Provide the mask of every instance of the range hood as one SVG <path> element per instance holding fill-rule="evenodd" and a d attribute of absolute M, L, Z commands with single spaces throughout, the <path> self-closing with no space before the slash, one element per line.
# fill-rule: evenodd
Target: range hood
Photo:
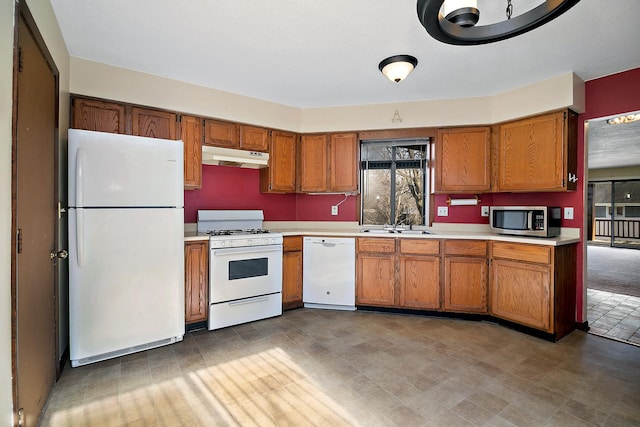
<path fill-rule="evenodd" d="M 267 167 L 268 165 L 269 154 L 267 153 L 226 148 L 202 145 L 202 164 L 211 165 L 216 165 L 233 166 L 258 169 Z"/>

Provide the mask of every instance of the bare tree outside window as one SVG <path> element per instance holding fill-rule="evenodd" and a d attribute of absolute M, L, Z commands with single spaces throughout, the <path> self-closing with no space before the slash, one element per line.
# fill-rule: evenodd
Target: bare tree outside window
<path fill-rule="evenodd" d="M 415 225 L 425 225 L 425 206 L 426 170 L 428 150 L 428 140 L 419 141 L 407 141 L 363 142 L 361 147 L 362 195 L 362 223 L 372 225 L 394 224 Z"/>

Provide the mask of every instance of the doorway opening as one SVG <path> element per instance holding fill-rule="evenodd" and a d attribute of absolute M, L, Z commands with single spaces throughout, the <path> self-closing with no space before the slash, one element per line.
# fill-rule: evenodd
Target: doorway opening
<path fill-rule="evenodd" d="M 588 121 L 588 179 L 586 207 L 586 262 L 587 268 L 585 280 L 587 299 L 587 318 L 591 333 L 612 339 L 640 346 L 640 142 L 636 136 L 640 123 L 611 126 L 609 118 Z"/>

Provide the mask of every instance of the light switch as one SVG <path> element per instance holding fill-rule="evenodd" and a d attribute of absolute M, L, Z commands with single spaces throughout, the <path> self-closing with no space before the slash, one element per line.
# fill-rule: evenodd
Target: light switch
<path fill-rule="evenodd" d="M 572 207 L 565 207 L 564 210 L 564 219 L 571 220 L 574 218 L 574 208 Z"/>
<path fill-rule="evenodd" d="M 437 215 L 440 216 L 448 216 L 448 206 L 439 206 L 437 209 Z"/>

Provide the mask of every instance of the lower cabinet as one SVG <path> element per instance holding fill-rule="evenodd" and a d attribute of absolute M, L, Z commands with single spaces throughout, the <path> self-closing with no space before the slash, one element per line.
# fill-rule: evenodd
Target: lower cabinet
<path fill-rule="evenodd" d="M 576 245 L 568 245 L 555 247 L 502 242 L 492 242 L 490 296 L 490 313 L 497 317 L 537 329 L 554 335 L 557 340 L 575 329 L 576 263 Z"/>
<path fill-rule="evenodd" d="M 399 239 L 399 307 L 429 310 L 440 310 L 440 240 L 405 239 Z"/>
<path fill-rule="evenodd" d="M 197 241 L 193 242 L 185 242 L 185 324 L 206 321 L 208 316 L 208 291 L 209 287 L 208 280 L 208 241 Z"/>
<path fill-rule="evenodd" d="M 302 247 L 303 236 L 288 236 L 283 238 L 283 267 L 282 276 L 283 280 L 282 297 L 283 310 L 297 308 L 303 306 L 302 289 L 303 254 Z"/>
<path fill-rule="evenodd" d="M 440 240 L 393 238 L 358 238 L 357 265 L 356 304 L 361 305 L 406 308 L 428 310 L 438 310 L 440 306 Z"/>
<path fill-rule="evenodd" d="M 488 310 L 487 297 L 488 270 L 487 249 L 487 242 L 482 240 L 444 240 L 444 269 L 443 298 L 443 310 L 448 311 L 471 313 L 481 313 L 486 314 Z"/>
<path fill-rule="evenodd" d="M 357 238 L 356 291 L 356 305 L 362 305 L 390 307 L 395 305 L 395 287 L 396 279 L 395 256 L 396 238 Z"/>

